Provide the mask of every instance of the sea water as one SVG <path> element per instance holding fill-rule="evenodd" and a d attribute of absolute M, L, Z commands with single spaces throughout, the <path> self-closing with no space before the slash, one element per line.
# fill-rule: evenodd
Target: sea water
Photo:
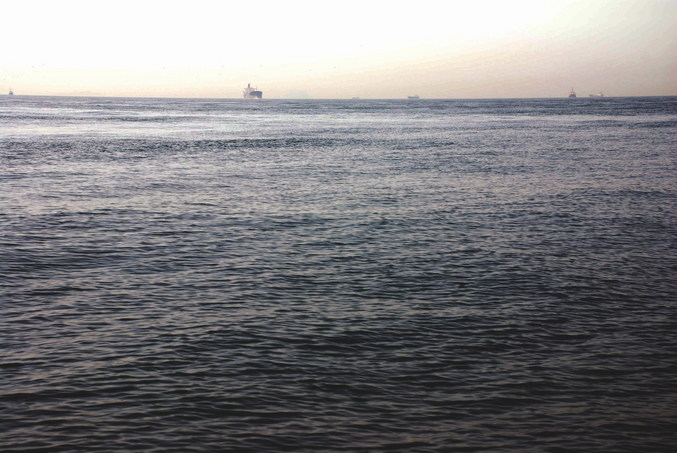
<path fill-rule="evenodd" d="M 245 452 L 452 451 L 648 452 L 674 449 L 677 358 L 676 288 L 677 98 L 458 100 L 234 100 L 32 97 L 16 96 L 0 99 L 0 449 L 4 452 Z"/>

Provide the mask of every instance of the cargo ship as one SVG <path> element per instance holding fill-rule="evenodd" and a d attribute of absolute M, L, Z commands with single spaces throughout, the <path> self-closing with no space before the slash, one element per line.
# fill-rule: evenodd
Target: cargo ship
<path fill-rule="evenodd" d="M 243 91 L 243 95 L 244 99 L 262 99 L 262 91 L 258 90 L 258 88 L 252 88 L 250 84 L 248 84 L 248 85 Z"/>

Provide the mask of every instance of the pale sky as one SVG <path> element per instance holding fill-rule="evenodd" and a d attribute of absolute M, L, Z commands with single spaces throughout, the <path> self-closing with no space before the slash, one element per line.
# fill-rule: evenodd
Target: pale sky
<path fill-rule="evenodd" d="M 677 0 L 543 0 L 291 1 L 146 1 L 142 0 L 54 1 L 19 0 L 2 4 L 0 27 L 0 95 L 12 88 L 16 94 L 239 98 L 248 81 L 264 92 L 264 98 L 285 98 L 306 94 L 315 98 L 401 98 L 415 94 L 423 98 L 564 97 L 573 86 L 580 97 L 601 91 L 610 96 L 677 95 Z"/>

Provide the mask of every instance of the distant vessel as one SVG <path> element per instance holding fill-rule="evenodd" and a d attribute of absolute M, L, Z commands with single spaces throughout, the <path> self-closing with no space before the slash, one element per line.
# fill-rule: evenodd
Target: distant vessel
<path fill-rule="evenodd" d="M 603 91 L 602 93 L 601 91 L 597 94 L 589 94 L 589 97 L 604 97 Z"/>
<path fill-rule="evenodd" d="M 243 91 L 243 95 L 244 99 L 262 99 L 262 91 L 259 91 L 258 88 L 252 88 L 250 84 L 248 84 L 248 85 Z"/>
<path fill-rule="evenodd" d="M 568 96 L 570 98 L 575 98 L 577 97 L 575 92 L 573 88 L 571 88 L 571 90 Z"/>
<path fill-rule="evenodd" d="M 408 96 L 408 99 L 420 99 L 418 95 L 411 95 L 413 96 Z"/>
<path fill-rule="evenodd" d="M 15 95 L 14 94 L 13 90 L 10 88 L 8 95 L 11 96 Z"/>

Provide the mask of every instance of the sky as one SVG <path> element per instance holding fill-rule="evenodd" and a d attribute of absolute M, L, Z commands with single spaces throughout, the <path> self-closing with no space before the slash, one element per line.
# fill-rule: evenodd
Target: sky
<path fill-rule="evenodd" d="M 244 2 L 195 0 L 170 2 L 145 0 L 53 1 L 22 0 L 3 5 L 0 29 L 0 89 L 19 94 L 239 98 L 248 82 L 262 90 L 265 98 L 403 98 L 414 94 L 424 98 L 493 98 L 564 97 L 572 87 L 581 96 L 602 91 L 608 96 L 677 95 L 677 0 L 485 0 L 315 1 L 289 0 Z"/>

